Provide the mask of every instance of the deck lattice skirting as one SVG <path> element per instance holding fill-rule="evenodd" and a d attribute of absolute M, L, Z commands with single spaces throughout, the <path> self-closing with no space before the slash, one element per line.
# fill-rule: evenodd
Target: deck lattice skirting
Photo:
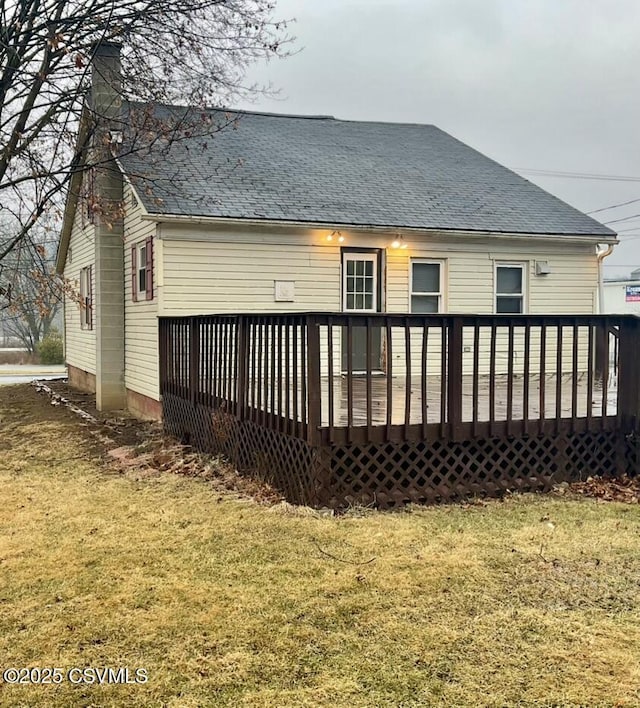
<path fill-rule="evenodd" d="M 340 508 L 353 504 L 373 504 L 384 509 L 410 502 L 432 502 L 502 494 L 509 490 L 548 490 L 553 484 L 598 475 L 636 474 L 639 468 L 640 370 L 635 354 L 640 350 L 640 320 L 630 316 L 580 316 L 354 315 L 316 313 L 283 315 L 231 315 L 160 319 L 161 389 L 165 430 L 204 451 L 224 455 L 242 472 L 273 484 L 293 503 Z M 359 343 L 364 357 L 365 369 L 350 374 Z"/>

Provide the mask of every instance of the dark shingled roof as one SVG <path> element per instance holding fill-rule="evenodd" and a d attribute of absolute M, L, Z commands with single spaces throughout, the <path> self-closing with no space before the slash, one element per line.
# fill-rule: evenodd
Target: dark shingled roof
<path fill-rule="evenodd" d="M 251 113 L 233 113 L 238 122 L 209 138 L 201 135 L 153 146 L 150 152 L 122 155 L 121 162 L 149 213 L 332 224 L 539 234 L 614 236 L 613 231 L 432 125 L 344 121 L 326 117 L 305 117 Z M 154 107 L 155 117 L 176 121 L 186 112 L 184 107 Z M 214 124 L 229 115 L 216 110 L 207 112 Z"/>

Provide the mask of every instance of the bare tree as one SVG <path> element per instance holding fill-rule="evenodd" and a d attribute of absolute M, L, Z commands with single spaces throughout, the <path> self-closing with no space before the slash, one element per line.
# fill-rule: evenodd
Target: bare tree
<path fill-rule="evenodd" d="M 8 270 L 10 274 L 10 289 L 5 296 L 5 305 L 0 311 L 0 318 L 4 336 L 17 340 L 31 353 L 35 352 L 39 343 L 48 335 L 55 326 L 62 326 L 61 317 L 63 289 L 61 281 L 53 277 L 55 249 L 55 236 L 51 229 L 41 223 L 29 233 L 28 237 L 11 251 L 0 265 L 0 278 L 3 271 Z M 0 223 L 0 248 L 9 239 L 6 221 Z"/>
<path fill-rule="evenodd" d="M 0 264 L 7 263 L 8 256 L 24 243 L 45 214 L 49 219 L 61 216 L 61 197 L 75 173 L 90 167 L 92 132 L 100 117 L 93 115 L 86 121 L 86 96 L 89 86 L 89 66 L 96 42 L 117 42 L 123 46 L 123 95 L 144 104 L 177 103 L 193 108 L 207 105 L 221 107 L 261 89 L 244 83 L 246 67 L 255 60 L 286 55 L 286 23 L 274 20 L 275 4 L 270 0 L 4 0 L 0 5 L 0 214 L 10 215 L 13 231 L 0 245 Z M 137 137 L 128 136 L 128 149 L 135 150 L 148 146 L 147 136 L 168 141 L 178 139 L 185 126 L 155 123 L 150 130 L 150 111 Z M 6 266 L 0 278 L 0 306 L 9 306 L 7 294 L 18 272 Z"/>

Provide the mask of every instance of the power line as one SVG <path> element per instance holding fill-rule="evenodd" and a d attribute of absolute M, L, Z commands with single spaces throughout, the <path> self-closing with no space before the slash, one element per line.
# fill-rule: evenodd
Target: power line
<path fill-rule="evenodd" d="M 628 221 L 633 219 L 640 218 L 640 214 L 635 214 L 637 215 L 632 215 L 618 219 L 602 222 L 605 224 L 611 224 Z"/>
<path fill-rule="evenodd" d="M 595 214 L 604 211 L 614 209 L 620 207 L 629 205 L 640 201 L 640 197 L 632 200 L 621 203 L 611 205 L 587 212 L 587 214 Z"/>
<path fill-rule="evenodd" d="M 511 168 L 516 171 L 535 175 L 562 178 L 609 181 L 640 182 L 640 176 L 629 176 L 594 173 L 587 173 L 564 171 L 548 170 L 529 168 Z"/>

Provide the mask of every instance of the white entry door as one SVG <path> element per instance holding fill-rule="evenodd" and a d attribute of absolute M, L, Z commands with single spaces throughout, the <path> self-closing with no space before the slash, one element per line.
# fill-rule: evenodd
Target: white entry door
<path fill-rule="evenodd" d="M 375 313 L 379 311 L 380 279 L 380 252 L 371 252 L 342 251 L 342 294 L 343 312 L 348 313 Z M 354 326 L 352 330 L 351 362 L 349 362 L 346 327 L 343 329 L 342 342 L 342 371 L 365 372 L 367 368 L 366 345 L 366 326 Z M 375 328 L 372 333 L 372 345 L 369 364 L 371 370 L 380 370 L 381 363 L 381 328 Z"/>

